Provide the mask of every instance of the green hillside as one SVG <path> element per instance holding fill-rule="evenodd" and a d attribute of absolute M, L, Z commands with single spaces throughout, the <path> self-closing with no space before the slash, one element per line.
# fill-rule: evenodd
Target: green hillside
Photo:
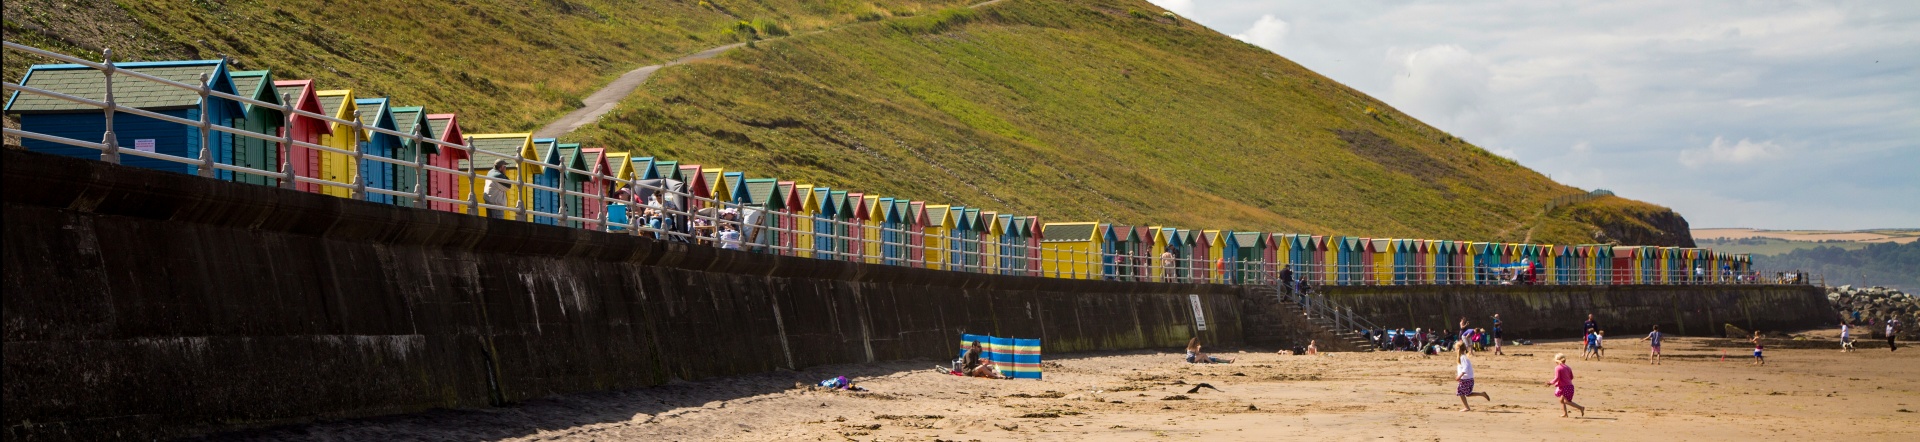
<path fill-rule="evenodd" d="M 974 10 L 956 9 L 768 43 L 714 60 L 666 69 L 597 126 L 575 133 L 585 142 L 831 186 L 848 186 L 889 195 L 1010 210 L 1060 221 L 1085 220 L 1380 236 L 1523 240 L 1565 243 L 1591 243 L 1594 226 L 1561 214 L 1555 229 L 1533 229 L 1545 200 L 1578 191 L 1408 117 L 1390 106 L 1257 47 L 1174 17 L 1143 1 L 1111 0 L 1037 1 L 1013 0 Z M 1650 213 L 1666 209 L 1619 200 Z"/>
<path fill-rule="evenodd" d="M 325 88 L 349 88 L 463 116 L 463 123 L 481 131 L 529 130 L 577 106 L 578 100 L 623 71 L 753 36 L 795 35 L 731 51 L 721 58 L 664 68 L 610 115 L 566 138 L 656 156 L 834 187 L 1039 216 L 1048 221 L 1100 220 L 1121 223 L 1375 236 L 1573 243 L 1630 240 L 1606 233 L 1679 223 L 1678 233 L 1647 235 L 1655 241 L 1691 244 L 1683 221 L 1666 209 L 1624 199 L 1577 209 L 1540 210 L 1549 198 L 1581 192 L 1415 120 L 1383 103 L 1277 56 L 1136 0 L 1009 0 L 969 10 L 956 1 L 598 1 L 534 0 L 422 2 L 184 1 L 6 1 L 6 38 L 74 53 L 110 46 L 135 59 L 199 58 L 230 54 L 248 69 L 273 69 L 280 78 L 317 78 Z M 7 77 L 15 80 L 31 58 L 8 56 Z"/>
<path fill-rule="evenodd" d="M 241 0 L 12 0 L 5 2 L 5 39 L 98 60 L 101 48 L 113 48 L 119 61 L 232 57 L 244 69 L 271 69 L 278 79 L 316 79 L 323 89 L 353 89 L 363 97 L 392 96 L 397 103 L 426 106 L 430 112 L 460 112 L 463 124 L 484 131 L 526 131 L 579 106 L 580 99 L 627 70 L 758 35 L 769 37 L 900 15 L 909 15 L 963 3 L 956 0 L 752 0 L 619 1 L 615 0 L 481 0 L 413 1 Z M 48 62 L 10 51 L 5 58 L 5 77 L 16 81 L 27 65 Z"/>

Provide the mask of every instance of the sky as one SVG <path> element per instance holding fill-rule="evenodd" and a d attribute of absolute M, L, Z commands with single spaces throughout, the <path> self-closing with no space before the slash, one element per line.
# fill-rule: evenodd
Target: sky
<path fill-rule="evenodd" d="M 1370 0 L 1148 0 L 1191 20 L 1271 51 L 1386 102 L 1405 113 L 1565 183 L 1670 207 L 1684 215 L 1694 228 L 1839 229 L 1920 228 L 1920 1 L 1678 1 L 1664 0 L 1584 1 L 1530 0 L 1390 1 Z"/>

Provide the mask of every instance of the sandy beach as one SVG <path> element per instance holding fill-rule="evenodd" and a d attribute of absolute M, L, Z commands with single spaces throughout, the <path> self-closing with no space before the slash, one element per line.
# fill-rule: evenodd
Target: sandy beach
<path fill-rule="evenodd" d="M 1224 352 L 1234 364 L 1193 365 L 1166 351 L 1069 355 L 1048 359 L 1044 380 L 988 380 L 935 373 L 932 361 L 839 366 L 688 383 L 631 391 L 566 396 L 489 410 L 442 411 L 395 417 L 334 422 L 217 437 L 221 439 L 292 440 L 728 440 L 751 441 L 822 440 L 1365 440 L 1625 440 L 1655 438 L 1674 440 L 1918 440 L 1920 429 L 1920 350 L 1886 351 L 1884 345 L 1841 354 L 1831 341 L 1783 341 L 1768 348 L 1769 365 L 1751 366 L 1750 350 L 1725 339 L 1668 337 L 1669 362 L 1648 366 L 1644 343 L 1616 335 L 1603 361 L 1581 361 L 1573 340 L 1511 347 L 1508 356 L 1474 355 L 1479 390 L 1490 393 L 1491 400 L 1473 399 L 1474 412 L 1461 412 L 1452 379 L 1455 358 L 1402 352 L 1343 353 L 1309 356 Z M 1548 386 L 1554 352 L 1568 353 L 1585 417 L 1563 418 Z M 856 378 L 869 392 L 823 391 L 793 386 L 838 374 Z"/>

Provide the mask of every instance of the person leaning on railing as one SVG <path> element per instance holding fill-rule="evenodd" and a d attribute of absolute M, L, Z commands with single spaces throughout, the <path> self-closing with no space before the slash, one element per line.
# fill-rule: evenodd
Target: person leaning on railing
<path fill-rule="evenodd" d="M 488 171 L 486 182 L 483 187 L 483 195 L 485 199 L 485 204 L 497 206 L 507 206 L 507 191 L 511 190 L 512 184 L 505 180 L 509 179 L 502 170 L 511 170 L 517 168 L 503 159 L 498 159 L 493 164 L 492 170 Z M 501 218 L 500 210 L 494 209 L 486 209 L 486 215 L 490 218 Z"/>

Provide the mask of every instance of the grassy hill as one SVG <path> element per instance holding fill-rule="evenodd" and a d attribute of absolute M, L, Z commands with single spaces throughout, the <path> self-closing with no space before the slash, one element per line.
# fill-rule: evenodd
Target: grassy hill
<path fill-rule="evenodd" d="M 1578 191 L 1404 115 L 1390 106 L 1264 50 L 1169 15 L 1142 0 L 1009 1 L 973 10 L 955 9 L 768 43 L 708 61 L 666 69 L 599 124 L 575 134 L 586 142 L 836 187 L 848 186 L 903 197 L 1004 209 L 1059 221 L 1086 220 L 1383 236 L 1523 240 L 1587 244 L 1601 227 L 1563 212 L 1541 214 L 1544 201 Z M 1638 219 L 1667 209 L 1616 198 L 1599 210 L 1625 209 L 1600 222 Z"/>
<path fill-rule="evenodd" d="M 134 1 L 6 1 L 6 38 L 73 52 L 111 45 L 138 59 L 235 56 L 246 69 L 270 68 L 283 78 L 318 78 L 327 88 L 346 87 L 463 116 L 463 123 L 490 131 L 530 129 L 576 106 L 578 99 L 625 70 L 755 35 L 798 34 L 733 51 L 720 58 L 666 68 L 599 123 L 567 137 L 586 143 L 823 185 L 1042 216 L 1046 221 L 1101 220 L 1123 223 L 1377 236 L 1585 243 L 1635 223 L 1658 227 L 1670 211 L 1628 199 L 1593 205 L 1590 212 L 1540 210 L 1551 197 L 1581 192 L 1420 122 L 1381 102 L 1279 57 L 1136 0 L 1010 0 L 970 10 L 952 1 L 600 1 L 392 2 L 345 5 L 314 1 Z M 7 57 L 7 76 L 15 79 L 26 62 Z M 1653 238 L 1687 238 L 1683 220 L 1677 233 Z"/>
<path fill-rule="evenodd" d="M 235 0 L 12 0 L 5 2 L 5 39 L 98 60 L 102 48 L 113 48 L 121 61 L 232 57 L 245 69 L 272 69 L 278 79 L 316 79 L 323 88 L 349 88 L 366 97 L 391 96 L 400 104 L 423 105 L 433 112 L 459 112 L 463 123 L 483 131 L 526 131 L 579 106 L 579 100 L 624 71 L 758 35 L 772 37 L 865 20 L 920 13 L 962 3 L 956 0 L 704 0 L 459 0 L 437 1 Z M 5 77 L 16 81 L 27 65 L 47 62 L 9 51 L 5 61 Z"/>

